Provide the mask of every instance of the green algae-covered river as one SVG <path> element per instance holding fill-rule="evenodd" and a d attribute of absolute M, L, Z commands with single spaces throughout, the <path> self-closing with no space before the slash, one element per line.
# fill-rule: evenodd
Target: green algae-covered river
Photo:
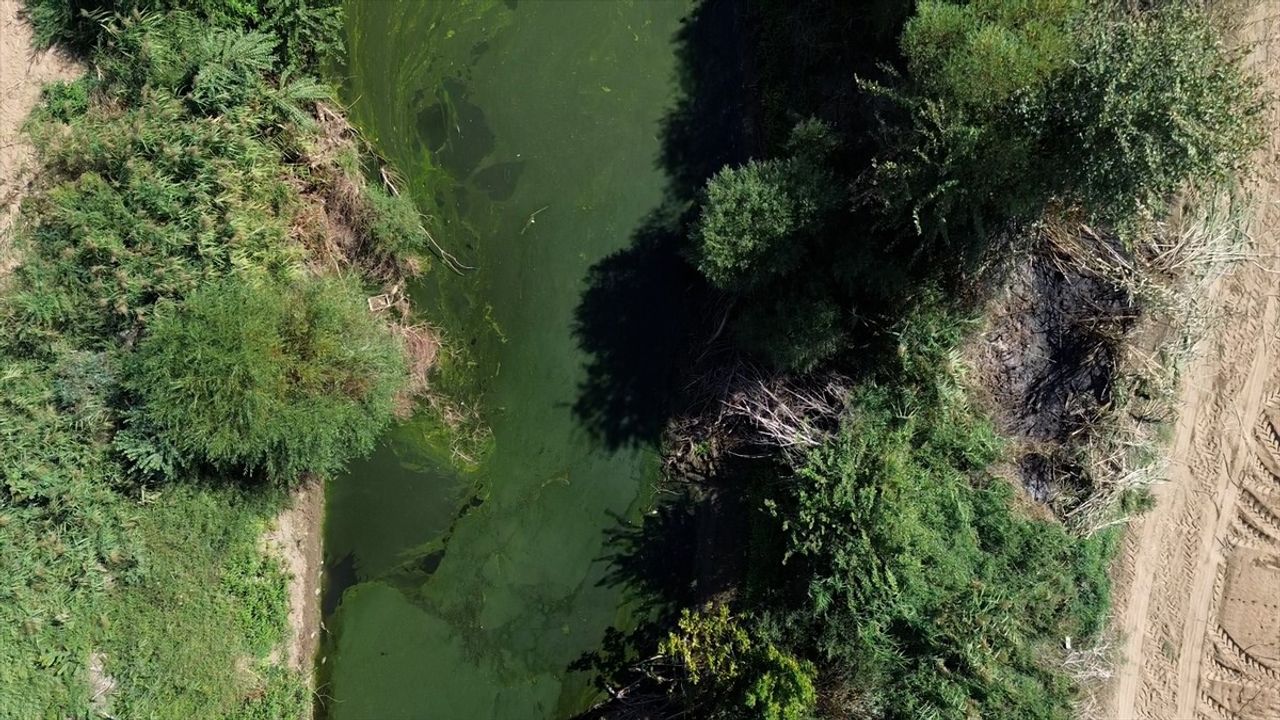
<path fill-rule="evenodd" d="M 412 291 L 420 313 L 441 331 L 449 348 L 436 377 L 437 388 L 472 439 L 463 443 L 428 410 L 392 431 L 377 454 L 330 484 L 326 538 L 329 590 L 324 603 L 329 634 L 320 671 L 331 718 L 531 719 L 568 717 L 595 700 L 587 678 L 569 665 L 598 645 L 607 626 L 626 622 L 621 589 L 606 582 L 607 531 L 648 505 L 659 461 L 651 442 L 618 442 L 592 429 L 581 411 L 590 359 L 574 326 L 595 265 L 632 242 L 650 212 L 661 205 L 666 178 L 659 166 L 660 121 L 676 95 L 675 35 L 688 8 L 687 0 L 351 0 L 348 4 L 346 90 L 355 123 L 397 169 L 401 189 L 414 195 L 438 241 L 473 269 L 456 275 L 438 263 Z M 668 362 L 658 351 L 646 363 Z"/>

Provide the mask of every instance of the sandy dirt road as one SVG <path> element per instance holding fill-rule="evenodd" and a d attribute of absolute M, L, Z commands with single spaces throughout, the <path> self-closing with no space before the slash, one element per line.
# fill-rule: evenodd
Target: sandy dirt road
<path fill-rule="evenodd" d="M 1273 106 L 1269 120 L 1270 142 L 1261 154 L 1250 233 L 1257 256 L 1224 276 L 1214 288 L 1215 323 L 1187 377 L 1174 441 L 1170 481 L 1155 489 L 1157 506 L 1130 529 L 1116 571 L 1116 617 L 1122 653 L 1104 716 L 1118 720 L 1274 720 L 1280 717 L 1280 162 L 1280 112 Z M 1250 59 L 1272 94 L 1280 96 L 1280 0 L 1266 0 L 1255 7 L 1241 27 L 1241 40 L 1253 48 Z"/>

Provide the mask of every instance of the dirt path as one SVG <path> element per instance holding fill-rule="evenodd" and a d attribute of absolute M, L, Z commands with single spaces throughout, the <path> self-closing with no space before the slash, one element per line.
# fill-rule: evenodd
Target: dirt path
<path fill-rule="evenodd" d="M 1170 482 L 1156 488 L 1156 508 L 1130 529 L 1116 573 L 1116 622 L 1123 650 L 1105 717 L 1118 719 L 1187 720 L 1280 719 L 1280 299 L 1280 166 L 1280 113 L 1273 109 L 1269 124 L 1273 137 L 1261 157 L 1252 233 L 1257 257 L 1225 276 L 1215 287 L 1216 323 L 1186 381 L 1173 449 Z M 1241 30 L 1243 42 L 1257 46 L 1250 61 L 1265 75 L 1268 91 L 1280 95 L 1280 2 L 1260 1 Z"/>
<path fill-rule="evenodd" d="M 39 100 L 42 85 L 53 80 L 74 78 L 79 72 L 78 64 L 56 51 L 37 51 L 32 47 L 30 26 L 19 16 L 23 0 L 0 0 L 0 276 L 6 274 L 16 262 L 10 249 L 9 233 L 21 195 L 30 184 L 33 161 L 33 150 L 20 131 L 25 118 Z"/>
<path fill-rule="evenodd" d="M 288 595 L 290 636 L 285 647 L 285 662 L 289 668 L 306 675 L 310 683 L 314 683 L 313 666 L 318 645 L 321 614 L 319 605 L 322 567 L 322 532 L 325 496 L 323 482 L 310 480 L 292 493 L 289 506 L 277 516 L 265 539 L 268 545 L 280 560 L 288 578 Z"/>

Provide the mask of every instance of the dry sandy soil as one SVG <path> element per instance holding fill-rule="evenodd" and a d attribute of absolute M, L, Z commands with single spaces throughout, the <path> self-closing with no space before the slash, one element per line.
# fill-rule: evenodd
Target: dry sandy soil
<path fill-rule="evenodd" d="M 1280 114 L 1274 107 L 1268 124 L 1273 137 L 1261 157 L 1251 235 L 1256 256 L 1219 280 L 1213 296 L 1218 318 L 1188 376 L 1174 442 L 1170 481 L 1156 488 L 1156 507 L 1130 529 L 1116 572 L 1116 623 L 1123 651 L 1103 716 L 1116 719 L 1189 720 L 1280 719 L 1280 300 Z M 1243 25 L 1240 39 L 1254 48 L 1251 59 L 1274 96 L 1280 91 L 1280 1 L 1259 2 Z"/>
<path fill-rule="evenodd" d="M 0 275 L 7 273 L 15 262 L 10 246 L 9 233 L 21 195 L 31 185 L 33 165 L 33 150 L 20 131 L 23 122 L 39 99 L 41 85 L 54 80 L 74 78 L 80 71 L 76 63 L 55 50 L 37 51 L 32 48 L 30 27 L 18 16 L 23 0 L 0 0 Z"/>
<path fill-rule="evenodd" d="M 287 667 L 305 674 L 313 681 L 312 668 L 319 639 L 320 611 L 320 584 L 322 568 L 322 531 L 324 511 L 324 484 L 317 480 L 310 480 L 292 493 L 290 506 L 279 514 L 265 538 L 268 546 L 280 559 L 289 579 L 288 595 L 290 636 L 285 648 Z"/>

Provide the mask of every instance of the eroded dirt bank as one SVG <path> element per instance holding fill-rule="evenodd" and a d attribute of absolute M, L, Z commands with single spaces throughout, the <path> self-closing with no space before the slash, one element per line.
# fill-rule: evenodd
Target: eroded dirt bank
<path fill-rule="evenodd" d="M 279 559 L 288 579 L 289 635 L 286 639 L 284 660 L 289 668 L 307 676 L 309 685 L 314 686 L 313 666 L 319 640 L 320 618 L 320 585 L 322 569 L 324 501 L 324 484 L 312 478 L 292 493 L 290 505 L 278 515 L 266 536 L 267 546 Z"/>
<path fill-rule="evenodd" d="M 1280 717 L 1280 341 L 1280 207 L 1280 171 L 1275 160 L 1280 149 L 1280 116 L 1273 105 L 1268 125 L 1273 137 L 1260 156 L 1251 231 L 1253 256 L 1216 283 L 1212 304 L 1216 318 L 1184 385 L 1172 454 L 1170 481 L 1155 488 L 1156 507 L 1130 527 L 1115 573 L 1115 626 L 1120 641 L 1118 663 L 1104 718 L 1269 719 Z M 1241 42 L 1253 49 L 1251 60 L 1274 98 L 1280 87 L 1280 2 L 1258 2 L 1241 28 Z"/>

